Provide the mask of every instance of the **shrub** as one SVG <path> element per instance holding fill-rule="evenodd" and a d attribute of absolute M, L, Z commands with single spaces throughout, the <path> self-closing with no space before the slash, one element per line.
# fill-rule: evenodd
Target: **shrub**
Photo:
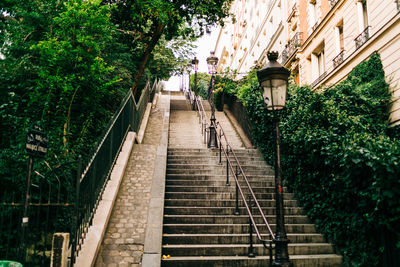
<path fill-rule="evenodd" d="M 388 116 L 387 107 L 391 97 L 388 89 L 379 55 L 374 53 L 370 59 L 357 66 L 350 74 L 346 80 L 321 92 L 314 91 L 307 87 L 290 86 L 288 95 L 287 108 L 281 115 L 282 147 L 282 167 L 288 187 L 295 192 L 298 199 L 319 230 L 327 236 L 344 255 L 345 264 L 353 266 L 377 266 L 382 264 L 383 256 L 395 243 L 399 244 L 400 201 L 400 141 L 387 136 Z M 253 126 L 253 137 L 268 162 L 273 162 L 273 116 L 265 110 L 255 72 L 252 72 L 241 84 L 237 94 L 245 106 Z M 391 235 L 394 239 L 389 242 L 378 240 L 384 233 Z"/>

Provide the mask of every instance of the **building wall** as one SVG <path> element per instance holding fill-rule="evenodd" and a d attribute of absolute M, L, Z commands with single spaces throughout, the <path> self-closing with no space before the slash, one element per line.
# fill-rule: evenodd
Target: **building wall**
<path fill-rule="evenodd" d="M 355 39 L 363 36 L 364 27 L 362 7 L 362 0 L 235 0 L 231 9 L 236 17 L 236 24 L 228 23 L 220 32 L 220 37 L 216 45 L 216 54 L 220 59 L 219 72 L 228 67 L 239 72 L 247 72 L 257 63 L 262 65 L 266 64 L 266 51 L 275 50 L 280 52 L 282 64 L 291 70 L 300 85 L 310 85 L 315 88 L 321 86 L 327 86 L 337 83 L 346 78 L 353 68 L 366 59 L 374 52 L 380 52 L 387 81 L 390 85 L 393 97 L 390 107 L 390 120 L 393 125 L 400 124 L 400 52 L 400 0 L 366 0 L 366 6 L 368 17 L 368 38 L 360 38 L 364 41 L 357 48 Z M 315 3 L 315 18 L 310 17 L 311 3 Z M 296 34 L 301 34 L 302 39 L 298 42 L 293 41 Z M 342 31 L 342 42 L 338 39 Z M 288 57 L 281 56 L 286 53 Z"/>
<path fill-rule="evenodd" d="M 240 73 L 246 73 L 258 63 L 265 63 L 265 57 L 266 51 L 273 49 L 280 51 L 287 40 L 286 31 L 282 31 L 286 24 L 287 0 L 235 0 L 231 7 L 231 11 L 235 16 L 235 23 L 228 22 L 224 27 L 220 29 L 219 37 L 215 47 L 216 55 L 221 59 L 218 66 L 218 71 L 224 71 L 228 66 L 231 70 L 235 70 Z"/>
<path fill-rule="evenodd" d="M 339 0 L 337 4 L 327 12 L 321 23 L 316 30 L 311 33 L 303 44 L 298 54 L 300 61 L 300 85 L 311 84 L 312 86 L 329 85 L 334 84 L 346 78 L 353 68 L 361 62 L 367 59 L 372 53 L 376 52 L 380 53 L 387 81 L 390 85 L 393 95 L 393 100 L 390 109 L 390 119 L 393 125 L 400 124 L 400 93 L 399 89 L 400 69 L 400 53 L 396 52 L 400 47 L 400 16 L 399 11 L 395 2 L 391 0 L 367 0 L 368 26 L 369 24 L 369 38 L 357 49 L 355 40 L 360 34 L 363 27 L 358 8 L 359 0 Z M 343 24 L 343 42 L 344 46 L 343 61 L 340 65 L 335 66 L 333 61 L 338 55 L 335 32 L 335 26 Z M 313 58 L 319 51 L 321 44 L 324 44 L 325 68 L 325 72 L 315 77 L 315 67 L 313 71 Z"/>

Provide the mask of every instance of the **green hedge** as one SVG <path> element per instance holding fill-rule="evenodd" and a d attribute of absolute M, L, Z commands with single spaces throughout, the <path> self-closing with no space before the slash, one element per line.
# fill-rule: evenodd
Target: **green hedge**
<path fill-rule="evenodd" d="M 400 195 L 400 140 L 388 136 L 388 112 L 387 107 L 391 97 L 388 85 L 385 81 L 379 54 L 373 54 L 370 59 L 362 63 L 353 70 L 346 80 L 321 92 L 312 90 L 308 87 L 290 86 L 287 107 L 282 114 L 281 126 L 282 134 L 282 163 L 284 175 L 289 189 L 295 192 L 298 199 L 318 228 L 339 250 L 344 256 L 345 266 L 378 266 L 383 263 L 384 255 L 390 250 L 398 252 L 395 246 L 399 247 Z M 248 114 L 253 126 L 253 137 L 265 157 L 271 163 L 273 159 L 273 130 L 272 115 L 265 110 L 255 70 L 239 85 L 236 94 L 246 107 Z M 391 236 L 392 240 L 384 242 L 380 239 L 384 235 Z"/>

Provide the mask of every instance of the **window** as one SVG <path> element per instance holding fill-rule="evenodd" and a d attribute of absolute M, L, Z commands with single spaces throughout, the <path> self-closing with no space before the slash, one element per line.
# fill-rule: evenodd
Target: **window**
<path fill-rule="evenodd" d="M 335 34 L 336 50 L 336 54 L 338 54 L 342 51 L 344 50 L 344 45 L 343 28 L 343 22 L 340 23 L 340 24 L 335 27 Z"/>
<path fill-rule="evenodd" d="M 333 67 L 335 68 L 341 64 L 343 62 L 344 58 L 344 47 L 343 28 L 343 22 L 340 22 L 335 28 L 335 35 L 336 51 L 336 55 L 334 59 L 333 60 Z"/>
<path fill-rule="evenodd" d="M 357 3 L 358 16 L 359 28 L 359 32 L 362 32 L 367 28 L 368 24 L 368 16 L 367 1 L 365 0 L 362 1 L 360 0 Z"/>
<path fill-rule="evenodd" d="M 311 28 L 311 32 L 315 30 L 318 25 L 318 21 L 317 6 L 317 1 L 310 1 L 308 5 L 308 16 L 309 24 Z"/>
<path fill-rule="evenodd" d="M 324 46 L 324 42 L 323 42 L 315 49 L 311 55 L 312 74 L 312 78 L 314 82 L 313 87 L 315 82 L 316 85 L 325 75 L 325 57 Z"/>

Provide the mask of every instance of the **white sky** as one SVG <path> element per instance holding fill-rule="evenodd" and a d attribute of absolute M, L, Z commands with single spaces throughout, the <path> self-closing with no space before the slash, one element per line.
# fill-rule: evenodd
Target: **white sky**
<path fill-rule="evenodd" d="M 195 50 L 195 55 L 199 61 L 199 68 L 198 72 L 207 72 L 208 70 L 206 60 L 206 58 L 210 56 L 210 52 L 214 50 L 219 31 L 220 28 L 214 27 L 210 34 L 206 34 L 202 37 L 198 39 L 195 43 L 198 46 Z M 181 76 L 172 76 L 165 84 L 167 90 L 179 90 L 179 86 L 181 82 Z M 187 76 L 186 79 L 187 82 Z"/>

